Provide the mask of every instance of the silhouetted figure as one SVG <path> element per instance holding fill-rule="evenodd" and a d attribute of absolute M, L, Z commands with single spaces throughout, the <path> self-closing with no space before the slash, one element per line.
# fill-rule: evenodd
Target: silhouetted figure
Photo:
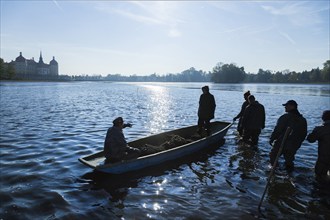
<path fill-rule="evenodd" d="M 213 95 L 209 92 L 209 88 L 208 86 L 204 86 L 203 88 L 202 86 L 203 95 L 202 93 L 199 100 L 198 117 L 198 133 L 202 135 L 203 129 L 206 129 L 207 135 L 210 135 L 211 132 L 210 127 L 210 120 L 214 118 L 214 114 L 216 106 L 215 100 Z"/>
<path fill-rule="evenodd" d="M 113 121 L 113 125 L 112 127 L 108 129 L 105 140 L 104 145 L 104 151 L 106 159 L 106 162 L 117 162 L 122 160 L 126 160 L 136 158 L 141 154 L 140 150 L 136 148 L 129 147 L 124 136 L 122 129 L 126 127 L 131 127 L 131 124 L 124 124 L 123 118 L 122 117 L 118 117 Z"/>
<path fill-rule="evenodd" d="M 242 140 L 246 143 L 253 145 L 257 145 L 258 144 L 259 136 L 261 132 L 261 130 L 265 128 L 265 111 L 264 106 L 257 101 L 256 101 L 254 96 L 252 95 L 248 96 L 249 105 L 245 108 L 242 119 L 242 124 L 243 136 Z"/>
<path fill-rule="evenodd" d="M 284 104 L 286 113 L 281 116 L 277 121 L 277 123 L 271 135 L 269 143 L 272 145 L 274 141 L 274 144 L 270 153 L 270 159 L 271 165 L 273 165 L 276 157 L 280 148 L 283 137 L 288 126 L 292 129 L 285 142 L 281 155 L 284 155 L 286 169 L 289 172 L 293 171 L 294 167 L 294 163 L 295 155 L 298 149 L 299 149 L 307 134 L 307 122 L 305 118 L 300 114 L 297 108 L 298 104 L 293 100 L 289 100 Z"/>
<path fill-rule="evenodd" d="M 248 103 L 248 98 L 250 95 L 250 91 L 246 91 L 248 92 L 245 92 L 243 96 L 244 96 L 245 101 L 243 103 L 241 107 L 241 109 L 237 116 L 232 119 L 235 121 L 238 119 L 239 119 L 237 127 L 237 131 L 238 131 L 240 136 L 242 136 L 243 132 L 241 121 L 243 120 L 241 120 L 244 113 L 245 108 L 248 106 L 249 102 Z"/>
<path fill-rule="evenodd" d="M 318 158 L 316 162 L 315 169 L 315 173 L 318 179 L 324 179 L 327 175 L 327 174 L 330 169 L 330 110 L 328 110 L 323 112 L 322 119 L 324 124 L 320 126 L 316 126 L 311 133 L 307 136 L 307 140 L 312 143 L 318 141 Z"/>

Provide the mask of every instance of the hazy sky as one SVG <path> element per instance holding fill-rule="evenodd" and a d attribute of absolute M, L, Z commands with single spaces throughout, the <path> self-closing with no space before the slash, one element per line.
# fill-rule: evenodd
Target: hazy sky
<path fill-rule="evenodd" d="M 25 58 L 38 60 L 41 50 L 44 62 L 49 63 L 53 56 L 58 61 L 60 74 L 75 75 L 87 74 L 94 75 L 120 74 L 125 75 L 141 75 L 179 73 L 193 66 L 196 70 L 210 71 L 219 63 L 234 63 L 239 67 L 243 66 L 246 72 L 256 73 L 260 69 L 276 71 L 289 70 L 298 72 L 318 67 L 323 69 L 323 63 L 330 59 L 329 26 L 329 0 L 323 1 L 179 1 L 78 1 L 27 1 L 13 1 L 1 0 L 1 57 L 7 62 L 13 60 L 22 52 Z"/>

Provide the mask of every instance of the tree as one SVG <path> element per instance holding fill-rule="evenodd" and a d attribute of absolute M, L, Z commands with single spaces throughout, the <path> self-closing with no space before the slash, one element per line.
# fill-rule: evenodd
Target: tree
<path fill-rule="evenodd" d="M 313 82 L 319 82 L 323 81 L 321 79 L 321 70 L 318 68 L 314 69 L 312 69 L 310 73 L 310 81 Z"/>
<path fill-rule="evenodd" d="M 321 78 L 323 82 L 328 82 L 329 84 L 330 80 L 330 60 L 328 60 L 322 65 L 324 65 L 323 69 L 321 71 Z"/>
<path fill-rule="evenodd" d="M 182 78 L 181 79 L 182 81 L 193 82 L 199 82 L 206 81 L 206 77 L 205 79 L 206 74 L 201 70 L 198 71 L 193 67 L 190 68 L 182 72 L 178 75 L 181 75 Z"/>
<path fill-rule="evenodd" d="M 12 63 L 5 63 L 3 59 L 1 57 L 0 59 L 0 79 L 14 79 L 16 71 L 15 70 L 14 64 Z"/>
<path fill-rule="evenodd" d="M 273 79 L 272 82 L 277 83 L 281 83 L 285 82 L 284 77 L 282 73 L 283 72 L 279 72 L 279 71 L 275 73 L 272 78 Z"/>
<path fill-rule="evenodd" d="M 271 82 L 272 76 L 272 74 L 270 70 L 264 71 L 263 69 L 259 69 L 257 76 L 257 82 L 263 83 L 267 83 Z"/>
<path fill-rule="evenodd" d="M 16 73 L 16 71 L 14 65 L 15 64 L 9 63 L 8 66 L 7 72 L 9 79 L 13 79 Z"/>
<path fill-rule="evenodd" d="M 213 69 L 212 76 L 211 80 L 216 83 L 241 83 L 244 79 L 246 74 L 244 70 L 244 67 L 239 68 L 234 64 L 228 64 L 218 63 Z"/>
<path fill-rule="evenodd" d="M 3 59 L 1 57 L 0 59 L 0 79 L 4 79 L 3 78 L 5 75 L 5 64 Z"/>
<path fill-rule="evenodd" d="M 292 73 L 291 71 L 288 75 L 288 82 L 292 83 L 296 83 L 300 81 L 299 80 L 298 76 L 299 76 L 294 70 Z"/>

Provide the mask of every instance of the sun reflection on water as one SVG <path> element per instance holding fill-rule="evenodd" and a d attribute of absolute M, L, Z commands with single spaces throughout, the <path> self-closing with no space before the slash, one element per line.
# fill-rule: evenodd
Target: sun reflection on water
<path fill-rule="evenodd" d="M 156 211 L 161 209 L 161 207 L 158 203 L 154 203 L 153 205 L 153 209 Z"/>
<path fill-rule="evenodd" d="M 160 86 L 150 85 L 144 85 L 145 88 L 149 90 L 150 97 L 150 101 L 147 105 L 148 110 L 149 114 L 149 124 L 151 133 L 158 133 L 163 130 L 163 129 L 166 125 L 169 119 L 169 115 L 171 104 L 171 98 L 169 94 L 168 88 Z"/>

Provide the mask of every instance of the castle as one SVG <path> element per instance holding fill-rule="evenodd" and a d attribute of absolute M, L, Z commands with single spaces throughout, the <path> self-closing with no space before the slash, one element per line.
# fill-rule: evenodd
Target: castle
<path fill-rule="evenodd" d="M 31 75 L 52 76 L 58 76 L 58 64 L 54 56 L 53 58 L 50 62 L 49 64 L 44 63 L 42 56 L 42 53 L 40 52 L 39 62 L 35 62 L 34 58 L 30 59 L 27 59 L 22 56 L 22 52 L 20 52 L 20 55 L 14 60 L 16 61 L 11 61 L 10 65 L 11 64 L 14 66 L 16 74 L 26 76 Z"/>

